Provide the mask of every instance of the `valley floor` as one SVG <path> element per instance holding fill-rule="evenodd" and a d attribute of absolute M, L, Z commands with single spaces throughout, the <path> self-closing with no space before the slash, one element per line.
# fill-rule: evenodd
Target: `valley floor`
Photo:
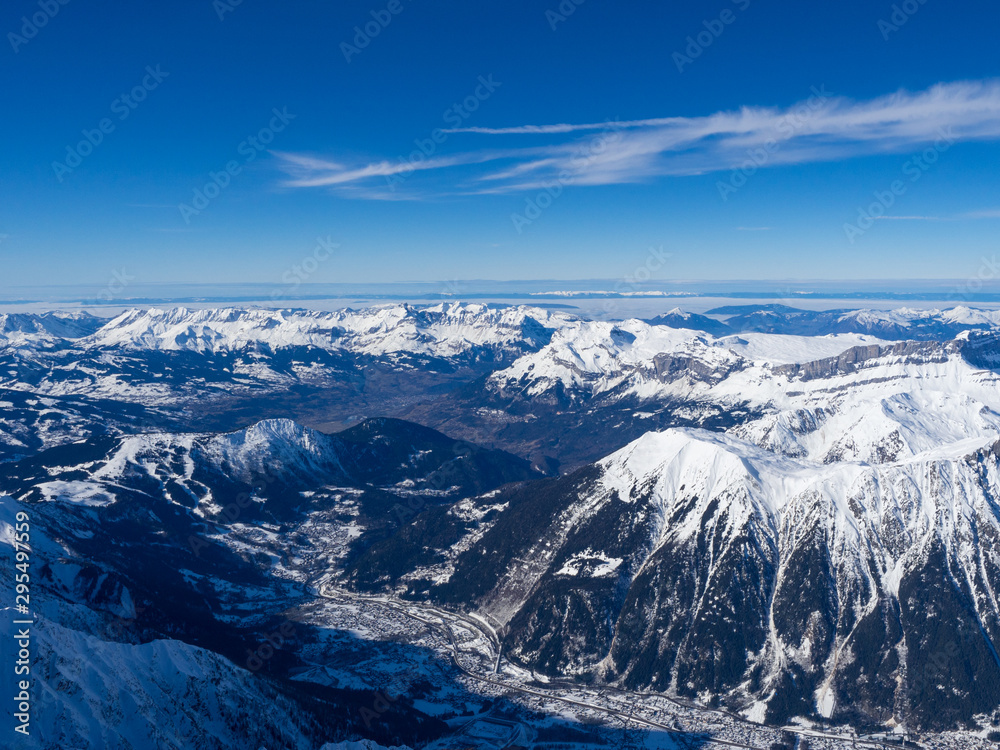
<path fill-rule="evenodd" d="M 792 734 L 797 746 L 814 750 L 903 748 L 901 738 L 859 737 L 849 730 L 799 726 L 782 729 L 762 726 L 730 713 L 701 706 L 664 695 L 554 681 L 510 663 L 499 652 L 499 640 L 492 625 L 479 617 L 452 612 L 422 603 L 381 596 L 365 596 L 332 587 L 321 587 L 322 600 L 306 612 L 311 624 L 376 642 L 402 642 L 434 653 L 436 659 L 417 659 L 401 662 L 397 652 L 390 658 L 344 668 L 324 666 L 321 654 L 315 654 L 315 670 L 299 678 L 383 690 L 391 701 L 393 682 L 411 680 L 414 672 L 434 685 L 433 696 L 417 704 L 421 710 L 445 719 L 457 732 L 430 745 L 426 750 L 465 748 L 496 750 L 515 747 L 550 748 L 673 748 L 707 750 L 734 748 L 768 750 L 786 734 Z M 976 734 L 959 732 L 911 736 L 907 746 L 932 750 L 986 750 L 997 745 Z M 499 698 L 519 707 L 518 716 L 498 715 L 489 708 Z M 470 694 L 486 704 L 464 715 L 455 715 L 468 707 Z M 448 664 L 447 673 L 431 664 Z M 358 674 L 366 674 L 365 683 L 357 684 Z"/>

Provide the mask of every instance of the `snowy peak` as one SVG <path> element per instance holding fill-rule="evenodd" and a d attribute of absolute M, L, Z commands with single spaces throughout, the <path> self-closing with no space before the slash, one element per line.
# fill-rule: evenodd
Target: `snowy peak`
<path fill-rule="evenodd" d="M 48 350 L 63 348 L 97 330 L 104 321 L 86 313 L 47 312 L 40 314 L 16 314 L 12 313 L 0 314 L 0 349 L 25 350 L 35 349 Z"/>
<path fill-rule="evenodd" d="M 701 426 L 714 420 L 733 435 L 779 454 L 825 462 L 847 460 L 884 463 L 966 443 L 962 449 L 996 438 L 1000 422 L 1000 377 L 994 369 L 1000 362 L 998 335 L 991 332 L 969 332 L 952 341 L 886 342 L 857 333 L 813 337 L 752 333 L 716 338 L 708 334 L 631 320 L 618 323 L 580 321 L 557 330 L 549 344 L 489 376 L 486 393 L 495 403 L 536 415 L 540 409 L 585 405 L 621 425 L 623 413 Z"/>
<path fill-rule="evenodd" d="M 590 393 L 598 393 L 613 388 L 629 375 L 655 379 L 670 369 L 663 366 L 664 358 L 703 362 L 705 372 L 733 368 L 742 357 L 727 349 L 713 346 L 709 336 L 688 330 L 678 330 L 649 324 L 635 319 L 618 323 L 580 321 L 557 330 L 549 343 L 538 351 L 523 356 L 510 367 L 494 374 L 490 380 L 494 388 L 523 390 L 530 395 L 537 395 L 557 385 L 570 389 L 581 388 Z M 685 374 L 697 374 L 695 369 L 686 369 Z"/>
<path fill-rule="evenodd" d="M 0 333 L 9 334 L 14 332 L 29 333 L 47 333 L 57 337 L 70 339 L 82 337 L 96 330 L 103 324 L 104 320 L 84 312 L 48 312 L 40 314 L 20 314 L 8 313 L 0 314 Z"/>
<path fill-rule="evenodd" d="M 858 514 L 857 498 L 874 490 L 879 500 L 868 507 L 883 516 L 906 516 L 903 507 L 913 501 L 941 504 L 948 516 L 966 516 L 971 498 L 962 491 L 944 487 L 930 488 L 924 480 L 928 467 L 949 465 L 952 476 L 968 472 L 969 457 L 987 453 L 1000 436 L 997 429 L 978 438 L 967 438 L 956 425 L 955 440 L 944 446 L 936 444 L 926 452 L 908 455 L 898 460 L 873 463 L 848 459 L 823 462 L 779 455 L 733 436 L 696 429 L 675 429 L 648 434 L 597 463 L 603 469 L 601 484 L 627 502 L 641 497 L 673 504 L 663 510 L 665 516 L 676 518 L 675 510 L 694 498 L 705 507 L 715 499 L 739 497 L 750 499 L 760 513 L 771 519 L 774 528 L 780 528 L 782 515 L 789 507 L 821 497 L 852 527 L 864 526 L 877 527 L 880 521 L 866 513 Z M 880 493 L 890 486 L 914 487 L 915 494 Z M 926 520 L 932 523 L 938 511 L 928 511 Z"/>
<path fill-rule="evenodd" d="M 184 308 L 137 310 L 128 311 L 111 320 L 83 344 L 90 347 L 210 352 L 239 350 L 255 347 L 266 347 L 272 351 L 292 347 L 313 347 L 332 351 L 341 350 L 378 356 L 396 353 L 405 353 L 434 356 L 457 356 L 478 348 L 535 348 L 542 345 L 550 334 L 546 327 L 567 318 L 540 309 L 522 307 L 498 309 L 485 306 L 450 303 L 427 308 L 398 305 L 353 311 L 321 312 L 298 310 L 244 309 L 189 310 Z"/>
<path fill-rule="evenodd" d="M 20 464 L 0 465 L 0 479 L 5 479 L 7 489 L 21 499 L 104 507 L 140 492 L 145 496 L 163 496 L 170 504 L 195 505 L 212 514 L 240 493 L 278 498 L 280 512 L 293 511 L 298 492 L 329 486 L 391 489 L 443 498 L 487 491 L 506 483 L 541 477 L 526 461 L 501 451 L 484 449 L 449 438 L 435 430 L 399 420 L 373 418 L 337 434 L 324 434 L 286 419 L 269 419 L 228 434 L 152 433 L 115 438 L 102 437 L 54 448 Z"/>
<path fill-rule="evenodd" d="M 44 335 L 94 348 L 211 352 L 267 347 L 273 350 L 301 346 L 384 355 L 399 352 L 436 356 L 456 356 L 477 348 L 503 348 L 533 351 L 547 344 L 556 330 L 580 328 L 580 320 L 571 315 L 528 306 L 500 307 L 454 302 L 422 307 L 400 304 L 356 310 L 346 309 L 334 312 L 233 308 L 195 310 L 186 308 L 129 310 L 108 321 L 83 313 L 46 313 L 39 315 L 0 315 L 0 336 Z M 692 331 L 719 337 L 754 332 L 795 336 L 821 336 L 851 334 L 884 339 L 948 340 L 965 331 L 1000 330 L 1000 311 L 974 309 L 963 306 L 940 310 L 895 309 L 887 311 L 870 309 L 810 311 L 779 305 L 721 307 L 701 316 L 676 308 L 647 322 L 655 327 Z"/>
<path fill-rule="evenodd" d="M 199 452 L 209 459 L 224 473 L 250 483 L 262 477 L 283 477 L 294 476 L 305 478 L 312 476 L 330 479 L 337 476 L 346 477 L 346 471 L 341 462 L 342 448 L 336 439 L 301 426 L 289 419 L 272 419 L 262 421 L 237 432 L 215 437 L 209 437 L 200 441 Z"/>
<path fill-rule="evenodd" d="M 127 311 L 113 319 L 83 343 L 88 347 L 163 350 L 186 350 L 204 352 L 244 348 L 259 344 L 267 344 L 278 348 L 282 346 L 322 346 L 329 343 L 332 324 L 327 325 L 321 316 L 307 313 L 297 314 L 281 310 L 234 309 L 194 310 L 179 308 L 165 310 L 153 309 Z"/>
<path fill-rule="evenodd" d="M 329 442 L 329 437 L 308 428 L 304 427 L 289 419 L 268 419 L 256 423 L 242 430 L 210 438 L 210 444 L 217 447 L 220 453 L 229 456 L 278 458 L 291 453 L 298 454 L 315 454 L 322 453 L 325 443 Z"/>
<path fill-rule="evenodd" d="M 694 429 L 674 429 L 645 435 L 600 462 L 532 492 L 509 491 L 482 499 L 483 511 L 497 516 L 483 532 L 472 533 L 448 568 L 428 571 L 444 601 L 471 596 L 485 614 L 507 625 L 505 649 L 513 659 L 549 675 L 592 675 L 626 688 L 660 690 L 702 700 L 714 696 L 758 721 L 785 722 L 792 716 L 879 717 L 882 705 L 905 701 L 904 715 L 928 727 L 988 708 L 1000 693 L 972 685 L 974 671 L 1000 678 L 989 640 L 1000 634 L 1000 607 L 991 593 L 1000 582 L 1000 514 L 992 498 L 1000 488 L 1000 468 L 992 442 L 947 456 L 873 464 L 843 460 L 831 464 L 782 456 L 731 436 Z M 941 714 L 914 696 L 923 662 L 932 657 L 941 628 L 968 648 L 963 668 L 939 676 L 942 695 L 952 695 Z M 900 660 L 870 666 L 869 656 L 901 652 Z M 425 585 L 414 570 L 413 587 Z"/>

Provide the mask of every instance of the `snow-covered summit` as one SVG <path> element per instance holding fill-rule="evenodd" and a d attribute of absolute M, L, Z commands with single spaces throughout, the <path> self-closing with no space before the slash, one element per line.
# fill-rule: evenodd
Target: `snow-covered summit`
<path fill-rule="evenodd" d="M 331 312 L 234 308 L 191 310 L 185 308 L 133 310 L 122 312 L 81 344 L 88 347 L 162 350 L 224 351 L 264 345 L 274 350 L 292 347 L 312 347 L 334 351 L 344 350 L 377 356 L 394 353 L 406 353 L 436 356 L 458 355 L 477 347 L 509 347 L 539 344 L 547 336 L 545 327 L 562 323 L 568 317 L 537 308 L 521 307 L 499 309 L 477 304 L 443 303 L 433 307 L 417 308 L 406 304 Z"/>

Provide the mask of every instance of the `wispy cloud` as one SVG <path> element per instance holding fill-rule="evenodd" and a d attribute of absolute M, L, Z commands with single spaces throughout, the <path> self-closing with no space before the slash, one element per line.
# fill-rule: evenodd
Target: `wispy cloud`
<path fill-rule="evenodd" d="M 955 220 L 955 217 L 946 217 L 926 215 L 902 215 L 898 216 L 884 216 L 872 217 L 876 220 L 885 221 L 948 221 Z"/>
<path fill-rule="evenodd" d="M 1000 218 L 1000 208 L 988 209 L 969 212 L 963 215 L 967 218 L 984 219 L 993 219 Z"/>
<path fill-rule="evenodd" d="M 854 101 L 814 88 L 811 96 L 788 108 L 750 107 L 698 117 L 676 117 L 577 124 L 525 125 L 498 128 L 472 127 L 453 129 L 445 146 L 451 147 L 460 141 L 505 138 L 505 149 L 475 147 L 425 158 L 401 157 L 354 164 L 308 155 L 277 152 L 288 178 L 284 185 L 296 188 L 366 186 L 368 197 L 385 199 L 393 176 L 442 173 L 448 180 L 446 190 L 456 193 L 490 193 L 524 191 L 551 185 L 600 185 L 641 182 L 658 177 L 694 175 L 729 170 L 745 163 L 757 149 L 768 149 L 767 167 L 845 159 L 881 153 L 897 153 L 922 147 L 944 137 L 958 141 L 1000 139 L 1000 80 L 943 83 L 921 92 L 901 91 L 869 101 Z M 511 145 L 511 141 L 542 136 L 570 136 L 540 145 Z"/>
<path fill-rule="evenodd" d="M 877 220 L 888 221 L 928 221 L 939 222 L 968 220 L 991 219 L 1000 218 L 1000 209 L 988 209 L 973 211 L 947 216 L 931 215 L 900 215 L 896 216 L 888 215 L 873 218 Z"/>
<path fill-rule="evenodd" d="M 612 126 L 616 129 L 669 126 L 683 123 L 685 118 L 656 118 L 643 120 L 602 122 L 594 123 L 580 124 L 528 125 L 502 128 L 472 127 L 445 129 L 445 133 L 470 133 L 500 135 L 517 134 L 560 134 L 584 131 L 604 130 Z"/>

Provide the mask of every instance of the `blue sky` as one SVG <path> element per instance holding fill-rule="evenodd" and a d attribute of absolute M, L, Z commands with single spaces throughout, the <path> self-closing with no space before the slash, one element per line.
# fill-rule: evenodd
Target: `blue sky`
<path fill-rule="evenodd" d="M 671 259 L 656 271 L 660 279 L 966 278 L 975 275 L 995 252 L 1000 219 L 1000 63 L 995 40 L 1000 13 L 997 3 L 968 1 L 799 3 L 752 0 L 676 3 L 594 0 L 419 3 L 415 0 L 271 3 L 200 0 L 171 3 L 12 0 L 1 12 L 0 82 L 8 104 L 0 121 L 0 250 L 2 287 L 107 283 L 119 272 L 139 283 L 274 282 L 312 256 L 307 282 L 329 283 L 451 279 L 622 278 L 644 263 L 651 247 L 663 247 Z M 337 247 L 317 254 L 318 237 Z"/>

